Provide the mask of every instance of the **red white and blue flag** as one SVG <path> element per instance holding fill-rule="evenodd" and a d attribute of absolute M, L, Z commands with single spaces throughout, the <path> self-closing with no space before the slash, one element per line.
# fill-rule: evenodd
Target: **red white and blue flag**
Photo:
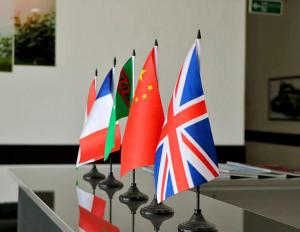
<path fill-rule="evenodd" d="M 120 230 L 115 226 L 108 222 L 104 219 L 105 209 L 106 204 L 105 200 L 104 200 L 99 197 L 95 195 L 93 195 L 83 190 L 77 186 L 76 188 L 79 207 L 79 221 L 78 223 L 79 227 L 79 231 L 84 232 L 119 232 Z"/>
<path fill-rule="evenodd" d="M 76 186 L 77 197 L 79 206 L 79 209 L 84 209 L 88 211 L 97 217 L 103 219 L 104 217 L 106 202 L 106 201 L 99 197 L 83 190 L 80 187 Z"/>
<path fill-rule="evenodd" d="M 196 40 L 189 52 L 182 67 L 168 110 L 168 112 L 162 130 L 158 146 L 156 151 L 155 166 L 154 172 L 157 198 L 158 202 L 161 202 L 177 193 L 193 188 L 216 178 L 219 174 L 217 158 L 208 116 L 204 94 L 201 81 L 200 62 L 200 41 Z"/>
<path fill-rule="evenodd" d="M 113 67 L 109 72 L 105 78 L 101 87 L 96 96 L 96 98 L 93 102 L 94 90 L 94 82 L 92 82 L 89 93 L 86 113 L 86 117 L 83 129 L 80 136 L 80 146 L 77 161 L 77 167 L 81 166 L 81 165 L 96 161 L 104 158 L 106 139 L 109 124 L 110 116 L 112 110 L 113 104 L 113 99 L 112 95 L 113 91 L 113 79 L 115 71 Z M 119 125 L 116 126 L 115 141 L 115 148 L 111 151 L 115 151 L 120 149 L 121 138 Z"/>

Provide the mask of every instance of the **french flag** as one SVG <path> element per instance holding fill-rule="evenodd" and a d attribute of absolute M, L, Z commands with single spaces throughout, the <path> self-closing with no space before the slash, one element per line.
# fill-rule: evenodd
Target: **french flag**
<path fill-rule="evenodd" d="M 99 197 L 95 195 L 93 195 L 83 190 L 77 186 L 76 188 L 79 207 L 79 231 L 84 232 L 93 232 L 100 231 L 115 232 L 119 232 L 120 230 L 115 226 L 111 224 L 104 219 L 104 216 L 106 204 L 105 200 L 104 200 Z"/>
<path fill-rule="evenodd" d="M 99 160 L 104 158 L 106 138 L 107 135 L 110 117 L 113 105 L 113 99 L 112 95 L 113 91 L 113 79 L 115 71 L 115 68 L 112 68 L 106 76 L 100 89 L 93 102 L 93 92 L 95 88 L 93 88 L 93 82 L 92 82 L 89 93 L 86 114 L 86 118 L 82 132 L 80 136 L 80 146 L 77 161 L 77 167 L 89 163 Z M 121 138 L 119 125 L 116 126 L 115 141 L 115 146 L 112 152 L 116 151 L 120 149 Z M 94 85 L 96 83 L 94 79 Z"/>
<path fill-rule="evenodd" d="M 84 209 L 91 213 L 97 217 L 103 219 L 104 217 L 106 202 L 106 201 L 94 195 L 83 190 L 77 186 L 76 188 L 78 201 L 79 207 L 80 209 Z"/>

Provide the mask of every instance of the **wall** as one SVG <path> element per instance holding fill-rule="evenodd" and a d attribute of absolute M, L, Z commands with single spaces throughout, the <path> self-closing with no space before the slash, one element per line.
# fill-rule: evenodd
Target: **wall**
<path fill-rule="evenodd" d="M 140 70 L 143 62 L 154 43 L 156 37 L 159 42 L 159 64 L 161 91 L 164 107 L 168 104 L 180 68 L 189 49 L 195 38 L 197 30 L 201 28 L 203 37 L 202 41 L 203 51 L 203 79 L 215 142 L 220 145 L 244 145 L 244 119 L 245 19 L 246 1 L 227 0 L 225 4 L 224 0 L 191 0 L 183 2 L 179 0 L 160 1 L 156 0 L 151 1 L 139 0 L 118 1 L 90 0 L 86 2 L 79 0 L 56 0 L 57 10 L 56 67 L 22 66 L 15 66 L 13 73 L 0 73 L 0 144 L 27 144 L 72 145 L 77 144 L 83 120 L 87 90 L 95 68 L 99 67 L 100 81 L 112 64 L 113 55 L 118 57 L 118 70 L 131 53 L 134 47 L 137 52 L 136 73 Z M 7 201 L 16 200 L 16 185 L 12 183 L 8 176 L 6 166 L 0 166 L 0 185 L 5 186 L 5 192 L 0 194 L 0 201 Z"/>
<path fill-rule="evenodd" d="M 245 17 L 246 1 L 229 0 L 225 2 L 221 0 L 192 0 L 183 2 L 179 0 L 159 1 L 139 1 L 135 0 L 119 1 L 90 0 L 84 3 L 80 0 L 57 0 L 57 58 L 57 67 L 15 66 L 12 74 L 0 73 L 0 105 L 1 109 L 0 128 L 0 144 L 77 144 L 82 125 L 87 91 L 89 83 L 94 72 L 95 67 L 99 67 L 100 77 L 104 76 L 112 64 L 113 56 L 117 55 L 119 68 L 131 54 L 133 47 L 137 52 L 137 73 L 141 68 L 142 64 L 153 44 L 155 37 L 159 42 L 159 66 L 161 91 L 164 107 L 168 104 L 180 68 L 189 49 L 195 38 L 197 30 L 201 28 L 203 36 L 202 42 L 203 48 L 203 80 L 206 93 L 214 137 L 217 145 L 244 145 L 244 77 L 245 55 Z"/>
<path fill-rule="evenodd" d="M 299 63 L 300 59 L 300 28 L 299 24 L 300 20 L 300 1 L 294 0 L 284 1 L 284 10 L 282 16 L 270 16 L 251 14 L 247 14 L 247 28 L 246 87 L 246 129 L 247 131 L 280 133 L 275 134 L 278 138 L 277 144 L 282 142 L 281 133 L 286 134 L 292 134 L 291 139 L 295 138 L 299 138 L 300 130 L 300 122 L 290 121 L 274 121 L 268 120 L 268 79 L 272 77 L 276 77 L 300 75 L 300 67 Z M 255 163 L 271 163 L 296 167 L 300 167 L 300 143 L 295 142 L 294 146 L 290 146 L 286 144 L 276 145 L 266 143 L 262 140 L 268 139 L 266 135 L 260 142 L 246 142 L 246 157 L 248 162 Z M 274 133 L 269 135 L 273 137 Z"/>

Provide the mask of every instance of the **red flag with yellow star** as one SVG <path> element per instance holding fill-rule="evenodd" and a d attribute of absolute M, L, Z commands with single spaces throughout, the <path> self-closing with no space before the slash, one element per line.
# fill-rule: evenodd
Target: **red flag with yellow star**
<path fill-rule="evenodd" d="M 164 115 L 158 86 L 157 67 L 157 45 L 151 51 L 145 62 L 139 78 L 129 115 L 123 141 L 121 155 L 121 176 L 125 175 L 129 171 L 135 169 L 135 168 L 154 164 L 155 157 L 155 153 L 161 130 L 164 120 Z"/>

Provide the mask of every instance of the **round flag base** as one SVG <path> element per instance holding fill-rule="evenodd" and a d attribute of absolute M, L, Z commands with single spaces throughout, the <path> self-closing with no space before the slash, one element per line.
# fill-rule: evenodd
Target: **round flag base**
<path fill-rule="evenodd" d="M 141 216 L 147 219 L 148 220 L 150 220 L 153 225 L 155 229 L 155 231 L 159 231 L 159 229 L 162 223 L 167 220 L 173 217 L 174 213 L 174 210 L 170 207 L 162 203 L 159 204 L 158 205 L 156 196 L 155 195 L 151 203 L 148 205 L 142 208 L 140 211 Z"/>
<path fill-rule="evenodd" d="M 88 180 L 84 179 L 84 181 L 88 182 L 90 185 L 93 191 L 94 194 L 97 186 L 97 184 L 103 179 L 86 179 Z"/>
<path fill-rule="evenodd" d="M 91 170 L 87 173 L 83 175 L 83 179 L 88 182 L 92 180 L 97 181 L 103 180 L 105 177 L 105 175 L 99 172 L 96 167 L 96 164 L 93 164 L 93 166 Z"/>
<path fill-rule="evenodd" d="M 148 196 L 140 191 L 137 186 L 136 183 L 132 183 L 128 191 L 120 195 L 119 198 L 120 202 L 127 205 L 131 212 L 131 213 L 135 214 L 137 209 L 143 204 L 147 202 L 148 200 Z"/>
<path fill-rule="evenodd" d="M 200 209 L 195 209 L 193 216 L 186 222 L 183 223 L 178 226 L 178 232 L 217 232 L 217 230 L 214 225 L 206 221 L 202 214 Z"/>
<path fill-rule="evenodd" d="M 114 177 L 112 172 L 110 172 L 108 176 L 105 179 L 98 183 L 98 187 L 102 190 L 106 192 L 110 199 L 112 199 L 114 194 L 118 191 L 123 188 L 123 184 Z"/>

